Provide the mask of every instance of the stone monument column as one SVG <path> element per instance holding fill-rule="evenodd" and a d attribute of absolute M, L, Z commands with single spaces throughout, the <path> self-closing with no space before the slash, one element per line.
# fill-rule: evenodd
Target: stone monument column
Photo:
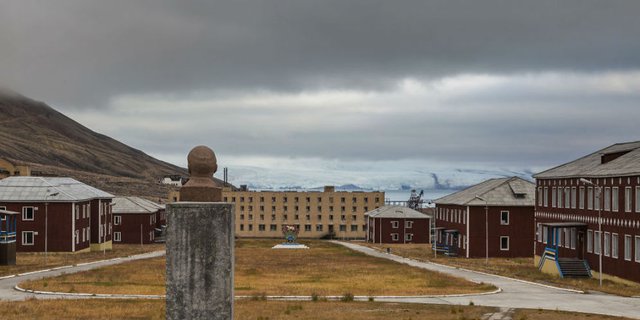
<path fill-rule="evenodd" d="M 222 195 L 221 188 L 217 187 L 212 178 L 217 168 L 215 153 L 206 146 L 197 146 L 188 154 L 188 163 L 190 176 L 189 181 L 180 189 L 180 202 L 167 204 L 167 233 L 166 250 L 167 254 L 166 275 L 166 319 L 178 320 L 187 319 L 233 319 L 234 239 L 234 204 L 221 203 Z"/>

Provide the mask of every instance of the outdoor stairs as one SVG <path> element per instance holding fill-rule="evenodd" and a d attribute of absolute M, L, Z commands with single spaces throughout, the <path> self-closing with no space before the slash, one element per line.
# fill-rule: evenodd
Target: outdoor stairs
<path fill-rule="evenodd" d="M 591 278 L 591 271 L 586 261 L 577 259 L 565 258 L 559 258 L 557 262 L 561 273 L 564 278 Z"/>

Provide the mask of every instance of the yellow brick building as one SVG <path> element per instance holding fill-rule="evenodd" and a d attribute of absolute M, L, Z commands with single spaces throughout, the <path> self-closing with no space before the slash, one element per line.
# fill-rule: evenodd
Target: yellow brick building
<path fill-rule="evenodd" d="M 236 235 L 240 237 L 282 237 L 282 225 L 298 225 L 300 238 L 319 238 L 332 234 L 338 238 L 366 238 L 366 222 L 364 214 L 384 205 L 384 192 L 357 192 L 335 191 L 334 187 L 325 187 L 323 192 L 317 191 L 233 191 L 229 189 L 223 189 L 223 202 L 235 203 L 235 227 Z"/>

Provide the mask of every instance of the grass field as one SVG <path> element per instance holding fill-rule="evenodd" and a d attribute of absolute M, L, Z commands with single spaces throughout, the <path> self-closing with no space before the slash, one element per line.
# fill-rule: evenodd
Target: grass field
<path fill-rule="evenodd" d="M 364 245 L 381 250 L 386 250 L 386 248 L 391 248 L 391 253 L 405 257 L 411 258 L 422 261 L 429 261 L 474 270 L 547 284 L 586 291 L 599 291 L 624 296 L 636 296 L 640 295 L 640 283 L 635 285 L 607 280 L 603 280 L 603 288 L 599 288 L 598 278 L 586 279 L 564 279 L 551 275 L 540 272 L 533 264 L 533 257 L 529 258 L 490 258 L 488 264 L 485 263 L 485 259 L 470 259 L 459 257 L 450 257 L 439 254 L 435 259 L 430 245 L 426 244 L 400 244 L 396 245 L 392 244 L 373 244 L 361 242 L 357 242 L 357 244 Z"/>
<path fill-rule="evenodd" d="M 93 261 L 109 259 L 138 254 L 165 249 L 164 244 L 137 245 L 127 244 L 121 244 L 117 245 L 113 245 L 113 250 L 107 251 L 103 254 L 103 252 L 92 252 L 72 254 L 73 253 L 49 253 L 47 259 L 48 263 L 45 264 L 45 255 L 42 253 L 32 253 L 18 252 L 16 255 L 16 265 L 12 266 L 0 266 L 0 276 L 4 276 L 62 266 L 71 265 Z"/>
<path fill-rule="evenodd" d="M 495 308 L 472 306 L 433 305 L 367 302 L 293 302 L 241 300 L 235 302 L 235 319 L 248 320 L 287 320 L 294 319 L 317 320 L 367 320 L 390 319 L 406 320 L 413 319 L 448 320 L 463 320 L 480 319 L 485 314 L 495 312 Z M 0 307 L 3 311 L 2 319 L 13 320 L 26 319 L 165 319 L 165 300 L 122 300 L 100 299 L 76 300 L 37 300 L 33 299 L 19 302 L 0 302 Z M 513 320 L 570 320 L 593 319 L 611 320 L 624 318 L 554 311 L 532 310 L 516 310 Z"/>
<path fill-rule="evenodd" d="M 421 295 L 484 292 L 494 290 L 493 286 L 485 284 L 477 284 L 445 275 L 415 268 L 383 259 L 374 258 L 348 249 L 342 246 L 322 241 L 307 241 L 308 250 L 275 250 L 270 248 L 280 240 L 244 240 L 236 241 L 235 295 L 259 296 L 264 295 L 343 295 L 347 293 L 355 295 Z M 20 285 L 25 288 L 51 291 L 93 293 L 165 294 L 165 257 L 116 265 L 80 273 L 65 275 L 59 277 L 27 282 Z"/>

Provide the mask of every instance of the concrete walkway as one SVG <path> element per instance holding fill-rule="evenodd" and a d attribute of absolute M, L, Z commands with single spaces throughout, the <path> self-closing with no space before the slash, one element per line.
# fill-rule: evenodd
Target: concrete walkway
<path fill-rule="evenodd" d="M 165 255 L 165 250 L 141 254 L 132 256 L 94 262 L 79 264 L 75 266 L 54 268 L 44 271 L 40 271 L 25 273 L 12 277 L 4 277 L 0 278 L 0 300 L 23 300 L 32 297 L 40 299 L 58 299 L 63 298 L 78 299 L 84 297 L 75 295 L 44 295 L 18 291 L 14 289 L 15 286 L 24 281 L 58 276 L 63 274 L 67 274 L 85 271 L 106 266 L 138 260 L 159 257 Z M 83 298 L 96 298 L 91 296 L 87 296 Z M 116 298 L 127 298 L 119 296 Z"/>
<path fill-rule="evenodd" d="M 420 268 L 443 273 L 462 278 L 475 282 L 490 283 L 502 289 L 501 293 L 490 295 L 485 295 L 458 297 L 430 298 L 410 298 L 376 299 L 376 301 L 401 302 L 435 304 L 447 304 L 468 305 L 472 303 L 477 305 L 497 307 L 505 310 L 513 308 L 519 308 L 557 310 L 618 316 L 640 319 L 640 298 L 628 298 L 605 294 L 584 294 L 558 288 L 525 282 L 500 276 L 485 274 L 468 270 L 459 269 L 442 265 L 419 261 L 381 252 L 368 247 L 346 242 L 334 241 L 336 243 L 371 256 L 392 260 L 401 263 Z"/>

